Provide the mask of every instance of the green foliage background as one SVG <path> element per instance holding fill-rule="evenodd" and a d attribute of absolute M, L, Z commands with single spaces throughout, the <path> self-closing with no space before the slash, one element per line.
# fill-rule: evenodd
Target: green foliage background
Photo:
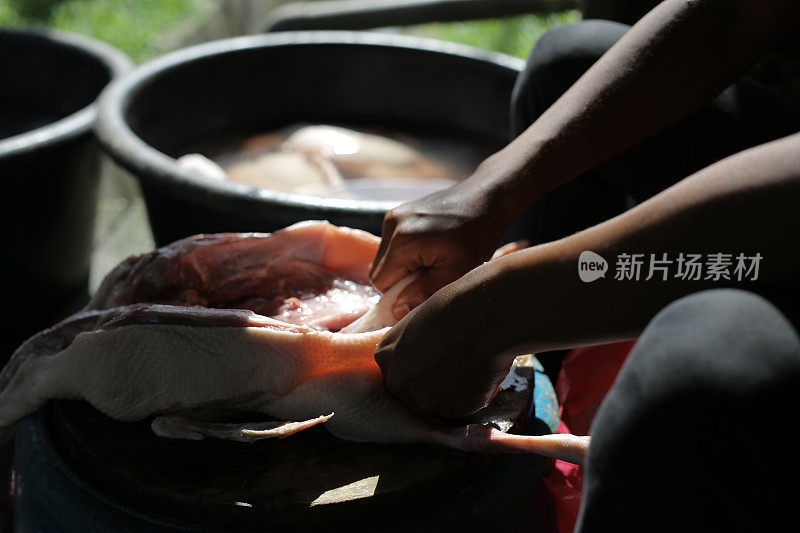
<path fill-rule="evenodd" d="M 579 11 L 573 10 L 543 15 L 531 14 L 498 19 L 444 23 L 434 23 L 406 28 L 404 32 L 422 36 L 457 42 L 525 58 L 533 45 L 550 27 L 577 22 L 581 19 Z"/>
<path fill-rule="evenodd" d="M 136 61 L 141 61 L 160 53 L 159 38 L 164 32 L 190 17 L 201 15 L 209 0 L 0 0 L 0 26 L 45 27 L 70 31 L 90 35 L 113 45 L 124 51 Z"/>
<path fill-rule="evenodd" d="M 213 0 L 0 0 L 0 26 L 33 27 L 46 27 L 86 34 L 108 42 L 127 53 L 135 61 L 140 62 L 164 52 L 161 43 L 161 35 L 190 19 L 205 16 Z M 446 23 L 434 23 L 402 28 L 403 33 L 457 42 L 525 58 L 533 44 L 551 26 L 578 21 L 581 15 L 575 10 L 546 15 L 525 15 L 500 19 Z"/>

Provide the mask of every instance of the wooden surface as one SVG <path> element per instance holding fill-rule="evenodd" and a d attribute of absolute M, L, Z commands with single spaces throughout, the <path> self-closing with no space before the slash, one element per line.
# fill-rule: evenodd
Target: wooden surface
<path fill-rule="evenodd" d="M 50 414 L 54 437 L 71 464 L 92 484 L 140 510 L 190 524 L 209 527 L 324 526 L 347 525 L 356 515 L 361 525 L 384 522 L 397 513 L 409 514 L 465 489 L 486 473 L 501 456 L 463 453 L 432 445 L 416 445 L 353 443 L 334 438 L 321 425 L 285 439 L 271 439 L 252 444 L 213 440 L 193 441 L 158 439 L 149 429 L 149 420 L 136 423 L 121 423 L 108 418 L 83 402 L 53 402 Z M 527 389 L 515 392 L 513 388 L 500 392 L 491 406 L 471 419 L 516 422 L 527 417 L 532 397 L 533 367 L 527 366 L 516 371 L 528 381 Z"/>

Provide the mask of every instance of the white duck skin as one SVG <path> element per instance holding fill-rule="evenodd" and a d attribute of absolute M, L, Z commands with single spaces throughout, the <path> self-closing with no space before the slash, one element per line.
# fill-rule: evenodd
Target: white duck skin
<path fill-rule="evenodd" d="M 0 426 L 8 436 L 15 421 L 41 408 L 48 399 L 84 399 L 106 415 L 126 422 L 157 415 L 151 427 L 159 436 L 198 439 L 206 436 L 246 441 L 287 436 L 321 422 L 335 436 L 354 441 L 435 443 L 463 450 L 492 451 L 529 451 L 579 462 L 585 453 L 589 438 L 556 435 L 537 437 L 511 436 L 483 426 L 444 428 L 420 419 L 387 393 L 372 354 L 388 328 L 360 333 L 337 333 L 326 330 L 344 327 L 371 308 L 378 294 L 369 282 L 368 271 L 380 239 L 361 231 L 335 227 L 325 222 L 307 222 L 269 235 L 231 234 L 193 237 L 124 262 L 109 274 L 86 309 L 23 343 L 0 375 Z M 237 425 L 190 421 L 175 413 L 216 408 L 261 412 L 287 422 Z M 213 309 L 206 305 L 255 308 L 283 319 L 275 319 L 244 309 Z M 359 330 L 369 329 L 372 325 L 361 320 Z M 384 312 L 377 321 L 388 321 Z"/>

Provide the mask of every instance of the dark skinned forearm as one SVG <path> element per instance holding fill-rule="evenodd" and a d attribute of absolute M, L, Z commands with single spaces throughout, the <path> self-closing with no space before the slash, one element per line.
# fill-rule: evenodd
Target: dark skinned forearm
<path fill-rule="evenodd" d="M 483 197 L 489 197 L 509 223 L 534 201 L 548 191 L 694 112 L 740 76 L 786 32 L 800 9 L 800 3 L 790 0 L 667 0 L 642 19 L 571 88 L 525 132 L 505 148 L 485 161 L 463 189 L 479 188 Z"/>
<path fill-rule="evenodd" d="M 740 153 L 699 172 L 635 208 L 609 221 L 561 240 L 533 248 L 484 265 L 465 277 L 464 293 L 471 289 L 493 300 L 485 308 L 501 307 L 516 319 L 508 322 L 498 318 L 492 326 L 502 333 L 504 348 L 522 342 L 534 342 L 530 348 L 539 351 L 634 338 L 660 309 L 681 296 L 707 288 L 740 287 L 771 297 L 799 298 L 800 252 L 792 241 L 800 222 L 797 205 L 800 194 L 800 134 Z M 614 261 L 619 253 L 666 254 L 673 260 L 681 253 L 760 253 L 763 257 L 758 279 L 754 281 L 687 281 L 678 279 L 641 281 L 614 280 Z M 608 260 L 610 269 L 605 278 L 589 283 L 580 282 L 577 269 L 578 257 L 584 249 L 597 252 Z M 533 295 L 531 300 L 520 300 L 519 294 Z"/>

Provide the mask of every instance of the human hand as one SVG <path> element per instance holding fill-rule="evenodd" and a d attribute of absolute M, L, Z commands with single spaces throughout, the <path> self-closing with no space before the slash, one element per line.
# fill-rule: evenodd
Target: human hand
<path fill-rule="evenodd" d="M 515 356 L 506 349 L 514 344 L 490 300 L 504 297 L 492 286 L 493 266 L 490 262 L 436 293 L 404 318 L 386 334 L 375 353 L 375 359 L 381 369 L 388 391 L 413 409 L 421 413 L 447 417 L 462 417 L 478 411 L 491 401 L 509 370 Z"/>
<path fill-rule="evenodd" d="M 388 212 L 383 222 L 382 239 L 370 275 L 376 287 L 384 292 L 411 272 L 421 271 L 420 276 L 400 293 L 392 310 L 396 317 L 400 318 L 419 305 L 441 288 L 490 258 L 505 232 L 508 221 L 492 204 L 491 197 L 473 185 L 463 182 L 451 188 L 402 205 Z"/>

